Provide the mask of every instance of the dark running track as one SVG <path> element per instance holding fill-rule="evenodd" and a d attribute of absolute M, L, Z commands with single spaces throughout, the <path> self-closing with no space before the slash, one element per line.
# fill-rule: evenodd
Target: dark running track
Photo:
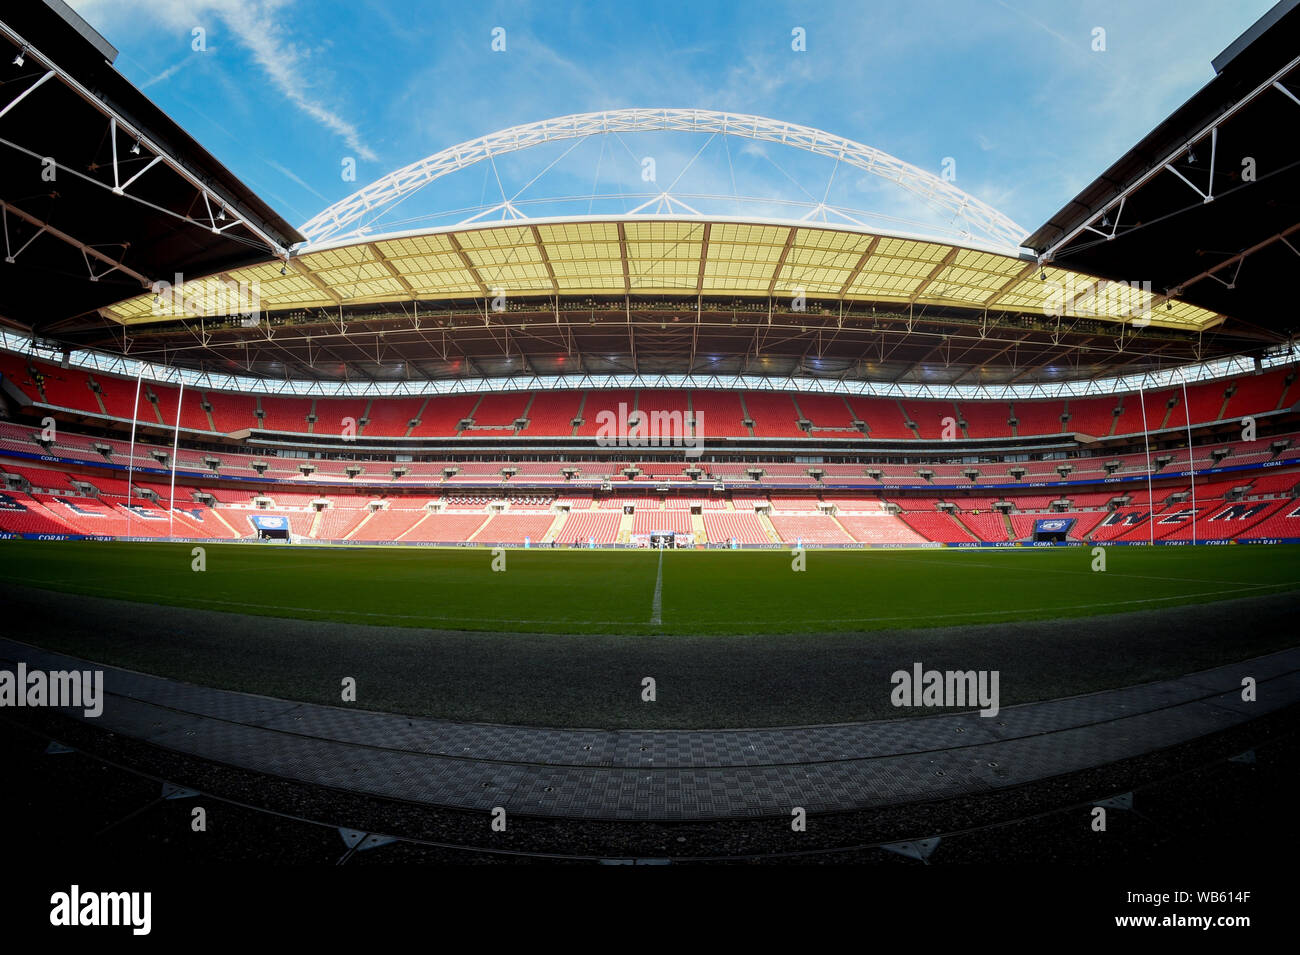
<path fill-rule="evenodd" d="M 94 726 L 190 756 L 325 787 L 438 806 L 556 818 L 615 820 L 697 820 L 789 815 L 794 806 L 815 812 L 863 809 L 987 792 L 1116 762 L 1240 725 L 1300 702 L 1300 647 L 1158 683 L 1003 709 L 995 718 L 963 713 L 900 720 L 754 730 L 577 730 L 451 722 L 309 704 L 183 684 L 126 670 L 106 668 L 104 712 Z M 90 663 L 0 638 L 0 666 L 11 669 L 21 659 L 31 669 L 86 669 Z M 1258 681 L 1258 701 L 1242 702 L 1241 683 L 1246 675 Z"/>
<path fill-rule="evenodd" d="M 194 683 L 310 703 L 339 705 L 341 677 L 356 678 L 357 708 L 467 722 L 616 729 L 744 728 L 889 720 L 918 714 L 892 707 L 890 675 L 919 661 L 929 670 L 998 670 L 1002 706 L 1042 701 L 1168 679 L 1296 646 L 1295 621 L 1300 613 L 1300 592 L 1086 618 L 855 633 L 725 637 L 625 636 L 458 632 L 296 620 L 181 608 L 35 590 L 0 581 L 0 636 L 76 657 Z M 657 681 L 657 701 L 641 702 L 642 679 L 650 675 Z"/>

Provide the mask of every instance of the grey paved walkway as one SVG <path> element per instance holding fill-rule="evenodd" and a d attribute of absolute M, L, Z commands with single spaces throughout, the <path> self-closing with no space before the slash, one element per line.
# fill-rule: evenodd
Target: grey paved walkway
<path fill-rule="evenodd" d="M 563 817 L 640 820 L 788 815 L 795 805 L 812 812 L 869 807 L 974 793 L 1094 767 L 1193 739 L 1300 702 L 1300 648 L 1168 681 L 1004 709 L 996 717 L 950 714 L 879 722 L 782 728 L 699 731 L 600 731 L 460 723 L 293 702 L 195 686 L 115 668 L 104 668 L 107 699 L 95 726 L 186 754 L 305 782 L 443 806 Z M 88 669 L 89 663 L 0 638 L 0 667 L 12 670 L 20 659 L 32 670 Z M 1239 696 L 1243 676 L 1258 680 L 1258 702 L 1244 703 Z"/>

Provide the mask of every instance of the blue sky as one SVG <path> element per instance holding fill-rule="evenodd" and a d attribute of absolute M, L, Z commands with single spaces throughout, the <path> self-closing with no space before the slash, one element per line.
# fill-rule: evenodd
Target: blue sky
<path fill-rule="evenodd" d="M 955 160 L 955 184 L 1032 230 L 1214 75 L 1209 61 L 1271 6 L 1271 0 L 1057 0 L 968 0 L 850 3 L 431 3 L 408 0 L 71 0 L 71 5 L 122 52 L 116 66 L 294 225 L 377 177 L 447 146 L 520 123 L 578 112 L 630 106 L 689 106 L 738 111 L 806 124 L 873 146 L 938 175 L 947 156 Z M 528 195 L 635 192 L 641 156 L 656 155 L 660 185 L 687 169 L 693 192 L 819 196 L 829 178 L 840 206 L 920 219 L 925 215 L 878 180 L 834 174 L 823 160 L 647 133 L 643 142 L 590 142 L 561 159 L 559 149 L 457 174 L 385 222 L 395 228 L 431 212 L 487 205 L 496 193 L 513 194 L 547 163 L 558 162 L 549 180 Z M 356 182 L 343 180 L 344 158 L 356 159 Z M 492 31 L 505 29 L 505 52 L 492 51 Z M 792 50 L 794 28 L 803 28 L 807 49 Z M 195 28 L 205 31 L 205 51 L 192 50 Z M 1092 50 L 1097 27 L 1105 30 L 1105 51 Z"/>

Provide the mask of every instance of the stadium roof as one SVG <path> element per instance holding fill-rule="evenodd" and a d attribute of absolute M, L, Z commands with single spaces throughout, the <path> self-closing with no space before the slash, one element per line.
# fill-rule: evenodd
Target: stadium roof
<path fill-rule="evenodd" d="M 1095 281 L 1058 268 L 1040 269 L 1033 258 L 913 237 L 796 222 L 717 220 L 659 215 L 479 224 L 310 247 L 287 264 L 265 263 L 198 280 L 158 298 L 147 293 L 105 309 L 106 316 L 125 325 L 239 312 L 241 283 L 252 304 L 269 313 L 298 308 L 480 299 L 497 312 L 514 296 L 732 296 L 779 300 L 782 312 L 798 297 L 885 304 L 905 309 L 930 305 L 1140 322 L 1202 332 L 1221 321 L 1221 316 L 1177 301 L 1166 311 L 1163 297 Z"/>
<path fill-rule="evenodd" d="M 1151 292 L 1041 265 L 1016 244 L 1025 230 L 950 183 L 877 150 L 826 132 L 754 116 L 684 109 L 636 109 L 574 115 L 516 127 L 443 150 L 369 184 L 302 226 L 312 241 L 285 258 L 157 289 L 102 310 L 109 329 L 86 327 L 79 343 L 129 341 L 133 356 L 221 372 L 332 381 L 376 381 L 579 374 L 749 375 L 902 381 L 998 383 L 1106 375 L 1197 360 L 1224 317 Z M 847 221 L 831 224 L 820 207 L 799 220 L 701 213 L 671 191 L 622 214 L 528 218 L 508 200 L 455 224 L 374 234 L 383 214 L 437 178 L 495 156 L 559 140 L 638 129 L 698 132 L 776 142 L 859 167 L 919 196 L 952 218 L 960 239 L 871 228 L 836 209 Z"/>
<path fill-rule="evenodd" d="M 264 259 L 303 239 L 297 232 L 111 66 L 117 51 L 60 0 L 5 4 L 0 14 L 0 216 L 5 254 L 0 261 L 0 321 L 17 328 L 57 334 L 63 322 L 140 292 L 160 276 L 208 273 Z"/>
<path fill-rule="evenodd" d="M 1215 77 L 1030 236 L 1023 243 L 1054 264 L 1121 281 L 1147 280 L 1155 289 L 1207 310 L 1232 316 L 1240 327 L 1252 326 L 1285 340 L 1300 329 L 1290 302 L 1291 289 L 1283 277 L 1295 273 L 1300 255 L 1300 158 L 1292 131 L 1300 120 L 1300 0 L 1283 0 L 1214 60 Z"/>
<path fill-rule="evenodd" d="M 1076 257 L 1068 242 L 1088 226 L 1080 200 L 1028 239 L 1014 222 L 942 179 L 863 144 L 815 129 L 753 116 L 689 109 L 615 110 L 530 123 L 444 149 L 361 188 L 294 232 L 109 66 L 110 48 L 71 14 L 54 18 L 53 7 L 35 6 L 25 28 L 58 54 L 54 59 L 32 44 L 24 58 L 39 69 L 23 82 L 0 85 L 26 143 L 1 140 L 3 160 L 30 162 L 56 134 L 35 121 L 35 97 L 56 94 L 74 119 L 48 154 L 85 153 L 59 167 L 60 185 L 29 211 L 7 200 L 7 237 L 18 252 L 0 301 L 0 314 L 45 347 L 98 350 L 198 372 L 314 382 L 440 382 L 548 375 L 714 375 L 970 386 L 1096 380 L 1242 354 L 1265 358 L 1289 350 L 1288 331 L 1272 302 L 1265 314 L 1240 295 L 1228 307 L 1153 279 L 1162 255 L 1145 220 L 1100 247 L 1131 246 L 1129 262 Z M 786 145 L 878 175 L 942 211 L 952 224 L 948 235 L 919 235 L 877 227 L 821 204 L 801 220 L 701 212 L 668 192 L 623 214 L 528 218 L 504 196 L 495 222 L 481 212 L 456 224 L 377 234 L 378 215 L 439 177 L 501 154 L 595 134 L 648 129 L 733 136 Z M 28 38 L 2 23 L 0 31 L 18 49 Z M 51 309 L 49 276 L 58 274 L 58 308 Z M 1265 211 L 1285 200 L 1254 192 Z M 1246 44 L 1268 44 L 1276 23 Z"/>

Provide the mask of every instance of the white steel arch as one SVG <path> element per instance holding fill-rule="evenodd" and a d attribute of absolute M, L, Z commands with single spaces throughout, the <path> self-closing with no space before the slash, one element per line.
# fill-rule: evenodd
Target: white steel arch
<path fill-rule="evenodd" d="M 516 126 L 450 147 L 386 175 L 332 205 L 299 228 L 308 241 L 303 251 L 324 242 L 361 234 L 356 225 L 367 214 L 378 213 L 436 179 L 495 156 L 527 149 L 545 143 L 610 133 L 657 131 L 674 131 L 726 135 L 779 144 L 837 160 L 890 181 L 969 224 L 971 233 L 1008 250 L 1018 249 L 1027 231 L 997 210 L 955 187 L 952 183 L 875 148 L 818 129 L 752 115 L 699 109 L 633 108 L 576 114 Z"/>

